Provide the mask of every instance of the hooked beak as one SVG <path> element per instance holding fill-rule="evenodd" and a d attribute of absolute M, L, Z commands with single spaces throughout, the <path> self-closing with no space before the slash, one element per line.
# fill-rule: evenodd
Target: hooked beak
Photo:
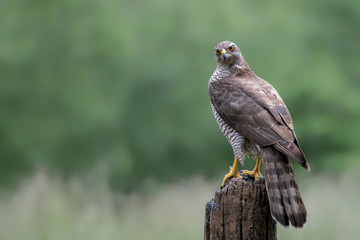
<path fill-rule="evenodd" d="M 230 56 L 232 55 L 230 54 L 229 54 L 224 48 L 221 53 L 222 53 L 222 56 L 225 61 L 226 59 L 227 58 Z"/>

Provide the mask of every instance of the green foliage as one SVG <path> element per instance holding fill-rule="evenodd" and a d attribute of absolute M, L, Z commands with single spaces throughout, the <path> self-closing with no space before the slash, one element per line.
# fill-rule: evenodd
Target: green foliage
<path fill-rule="evenodd" d="M 0 4 L 0 68 L 1 72 L 0 91 L 0 157 L 1 161 L 0 176 L 1 182 L 9 182 L 41 165 L 67 175 L 95 169 L 108 172 L 114 185 L 123 189 L 139 185 L 143 178 L 163 180 L 196 174 L 212 175 L 219 172 L 224 173 L 232 158 L 232 151 L 218 129 L 212 115 L 207 94 L 207 82 L 215 67 L 213 48 L 221 40 L 232 40 L 238 44 L 248 62 L 257 74 L 273 84 L 284 98 L 293 116 L 297 134 L 311 165 L 320 168 L 324 160 L 335 154 L 339 157 L 357 153 L 360 140 L 359 81 L 360 49 L 358 45 L 360 38 L 360 6 L 358 1 L 279 1 L 268 6 L 256 1 L 168 1 L 164 0 L 148 1 L 81 0 L 47 1 L 4 0 Z"/>

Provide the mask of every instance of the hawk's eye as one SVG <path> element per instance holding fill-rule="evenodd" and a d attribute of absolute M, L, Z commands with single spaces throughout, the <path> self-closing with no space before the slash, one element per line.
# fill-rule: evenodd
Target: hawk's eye
<path fill-rule="evenodd" d="M 235 50 L 234 49 L 234 46 L 230 46 L 229 49 L 231 51 Z"/>
<path fill-rule="evenodd" d="M 217 50 L 215 51 L 217 55 L 220 55 L 220 50 Z"/>

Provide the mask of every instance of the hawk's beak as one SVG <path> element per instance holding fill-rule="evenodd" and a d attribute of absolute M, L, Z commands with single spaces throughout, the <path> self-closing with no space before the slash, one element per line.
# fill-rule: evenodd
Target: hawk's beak
<path fill-rule="evenodd" d="M 222 56 L 225 61 L 227 57 L 228 58 L 230 55 L 224 48 L 221 53 L 222 53 Z"/>

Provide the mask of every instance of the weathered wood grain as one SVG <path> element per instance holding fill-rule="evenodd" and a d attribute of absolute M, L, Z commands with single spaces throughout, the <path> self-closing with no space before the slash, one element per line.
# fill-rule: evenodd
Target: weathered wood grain
<path fill-rule="evenodd" d="M 206 204 L 204 235 L 204 240 L 234 240 L 238 239 L 245 240 L 249 239 L 256 240 L 277 240 L 276 229 L 276 222 L 272 219 L 265 187 L 265 182 L 263 178 L 257 181 L 247 178 L 234 178 L 229 180 L 225 187 L 219 191 L 216 192 L 214 198 Z"/>

